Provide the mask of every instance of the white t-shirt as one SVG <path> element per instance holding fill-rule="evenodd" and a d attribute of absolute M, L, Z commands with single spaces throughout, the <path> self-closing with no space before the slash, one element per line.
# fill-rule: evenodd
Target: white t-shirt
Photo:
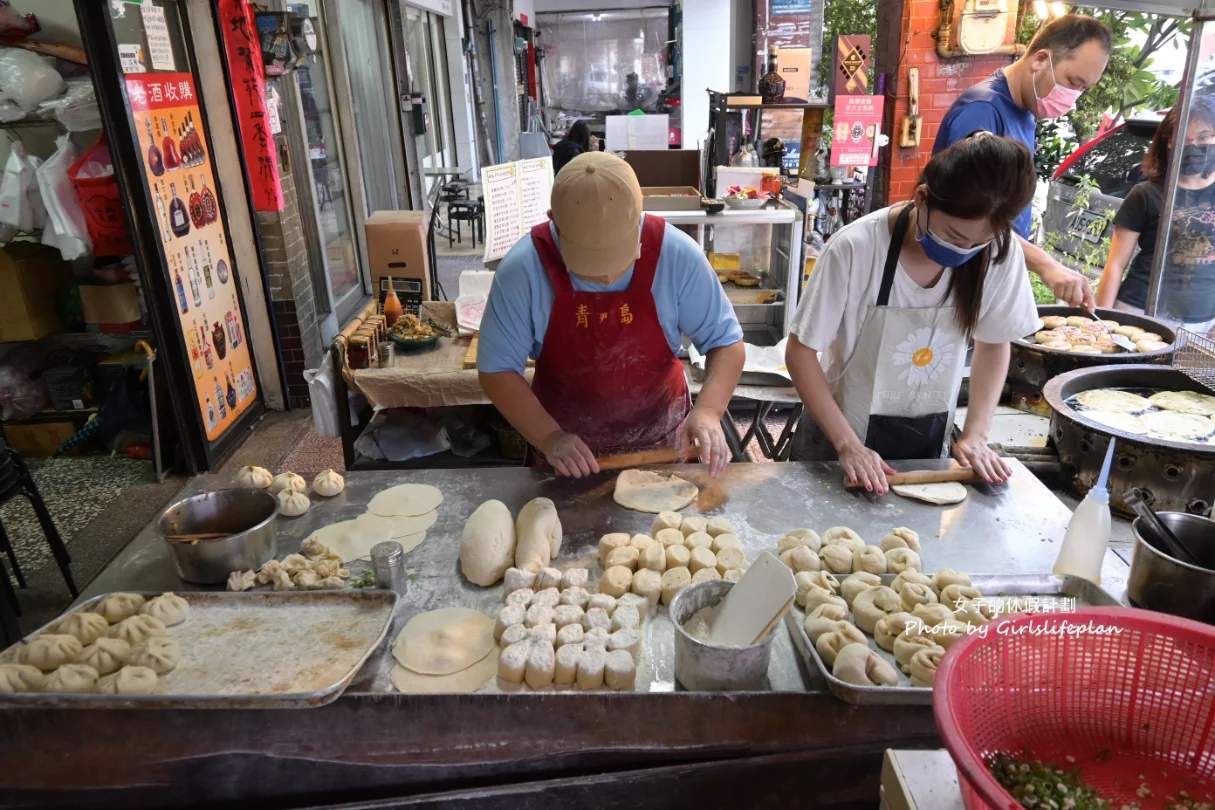
<path fill-rule="evenodd" d="M 841 374 L 853 352 L 869 308 L 876 305 L 891 238 L 888 223 L 890 208 L 869 213 L 835 233 L 817 260 L 795 314 L 791 331 L 803 345 L 826 353 L 825 363 L 828 379 L 834 380 Z M 974 338 L 985 343 L 1007 342 L 1033 333 L 1038 326 L 1038 316 L 1021 246 L 1014 237 L 1004 262 L 989 264 L 983 291 L 980 315 Z M 945 269 L 933 288 L 920 287 L 899 265 L 887 305 L 902 308 L 935 308 L 951 304 L 942 300 L 953 270 Z"/>

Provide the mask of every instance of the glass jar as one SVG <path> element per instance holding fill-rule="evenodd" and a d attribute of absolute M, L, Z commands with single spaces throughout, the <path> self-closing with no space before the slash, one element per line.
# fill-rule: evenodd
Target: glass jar
<path fill-rule="evenodd" d="M 348 364 L 351 369 L 365 369 L 370 367 L 371 363 L 370 351 L 368 341 L 366 337 L 359 335 L 351 336 L 347 350 L 347 360 Z"/>

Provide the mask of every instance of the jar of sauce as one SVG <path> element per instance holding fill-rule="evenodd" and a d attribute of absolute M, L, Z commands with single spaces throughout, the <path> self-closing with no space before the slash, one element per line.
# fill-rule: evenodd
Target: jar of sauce
<path fill-rule="evenodd" d="M 347 362 L 351 369 L 364 369 L 369 368 L 371 364 L 369 344 L 367 338 L 359 335 L 355 335 L 350 339 L 347 350 Z"/>

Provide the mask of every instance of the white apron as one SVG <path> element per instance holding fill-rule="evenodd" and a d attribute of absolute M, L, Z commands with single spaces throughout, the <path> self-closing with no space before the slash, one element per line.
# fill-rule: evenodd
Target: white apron
<path fill-rule="evenodd" d="M 955 323 L 954 307 L 918 308 L 889 307 L 888 303 L 913 205 L 899 213 L 892 235 L 877 302 L 869 308 L 852 355 L 842 373 L 832 383 L 832 395 L 858 437 L 885 460 L 946 458 L 967 351 L 967 342 Z M 805 410 L 793 441 L 791 460 L 836 460 L 836 450 Z"/>

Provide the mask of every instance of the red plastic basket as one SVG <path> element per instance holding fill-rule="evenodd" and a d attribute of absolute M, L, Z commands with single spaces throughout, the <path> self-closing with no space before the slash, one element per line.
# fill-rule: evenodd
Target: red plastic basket
<path fill-rule="evenodd" d="M 986 759 L 1000 753 L 1051 762 L 1066 770 L 1079 769 L 1081 780 L 1120 807 L 1124 802 L 1148 809 L 1165 807 L 1167 797 L 1183 790 L 1198 801 L 1215 801 L 1215 627 L 1154 612 L 1125 608 L 1085 608 L 1075 612 L 1012 616 L 985 625 L 986 630 L 956 642 L 942 661 L 934 685 L 934 710 L 938 729 L 959 771 L 959 783 L 966 808 L 1012 810 L 1022 807 L 989 773 Z"/>

